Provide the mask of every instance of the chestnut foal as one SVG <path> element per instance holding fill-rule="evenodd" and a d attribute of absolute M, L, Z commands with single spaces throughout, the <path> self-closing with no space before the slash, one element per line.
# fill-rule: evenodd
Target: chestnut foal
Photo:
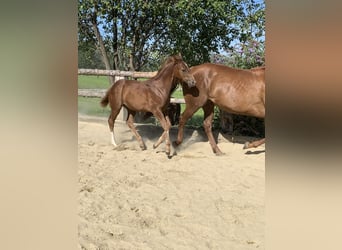
<path fill-rule="evenodd" d="M 126 107 L 128 114 L 126 123 L 133 133 L 139 143 L 142 150 L 146 149 L 145 144 L 134 126 L 134 117 L 137 111 L 146 112 L 151 112 L 159 121 L 164 131 L 158 140 L 153 146 L 154 148 L 158 147 L 165 139 L 166 147 L 166 154 L 170 157 L 170 145 L 169 130 L 171 126 L 170 121 L 167 115 L 165 117 L 166 110 L 170 101 L 171 92 L 180 81 L 183 85 L 185 82 L 188 88 L 195 86 L 195 80 L 191 73 L 189 68 L 180 55 L 175 55 L 168 58 L 161 67 L 155 77 L 145 81 L 127 80 L 121 79 L 114 83 L 108 90 L 106 94 L 100 102 L 102 107 L 109 105 L 111 109 L 111 113 L 108 119 L 109 128 L 111 133 L 112 144 L 116 146 L 114 131 L 114 126 L 115 120 L 122 106 Z"/>

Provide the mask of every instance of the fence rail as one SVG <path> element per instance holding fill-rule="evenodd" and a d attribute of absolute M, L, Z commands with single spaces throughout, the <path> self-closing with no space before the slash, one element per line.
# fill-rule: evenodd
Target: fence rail
<path fill-rule="evenodd" d="M 78 89 L 78 96 L 87 97 L 97 97 L 101 98 L 105 95 L 106 91 L 106 89 Z"/>
<path fill-rule="evenodd" d="M 157 71 L 153 72 L 146 72 L 128 71 L 112 70 L 92 69 L 78 69 L 78 74 L 81 75 L 94 75 L 113 76 L 129 77 L 136 78 L 151 78 L 157 74 Z"/>
<path fill-rule="evenodd" d="M 141 78 L 151 78 L 157 74 L 157 71 L 153 72 L 145 72 L 127 71 L 113 70 L 91 69 L 78 69 L 78 75 L 89 75 L 116 76 L 124 77 Z M 78 89 L 78 96 L 87 97 L 97 97 L 101 98 L 105 95 L 106 91 L 106 89 Z M 173 103 L 184 104 L 185 102 L 183 98 L 170 98 L 170 102 Z"/>

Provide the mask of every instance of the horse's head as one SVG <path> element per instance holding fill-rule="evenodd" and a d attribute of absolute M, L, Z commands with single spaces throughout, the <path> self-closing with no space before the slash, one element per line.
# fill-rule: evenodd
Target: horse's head
<path fill-rule="evenodd" d="M 183 60 L 181 56 L 182 55 L 177 55 L 170 57 L 173 61 L 175 66 L 174 69 L 174 77 L 178 80 L 182 82 L 185 82 L 188 86 L 190 88 L 195 86 L 196 82 L 193 75 L 190 72 L 190 70 L 188 66 Z"/>

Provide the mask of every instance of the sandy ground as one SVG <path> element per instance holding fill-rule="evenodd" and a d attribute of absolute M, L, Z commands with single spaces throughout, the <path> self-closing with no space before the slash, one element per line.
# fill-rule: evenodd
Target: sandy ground
<path fill-rule="evenodd" d="M 78 143 L 79 163 L 79 197 L 79 249 L 173 249 L 177 250 L 188 249 L 264 249 L 265 225 L 264 211 L 265 185 L 265 146 L 247 151 L 242 149 L 245 138 L 235 138 L 235 144 L 218 134 L 218 144 L 225 156 L 215 156 L 203 132 L 189 129 L 185 131 L 184 145 L 177 150 L 177 154 L 172 159 L 168 159 L 164 152 L 164 143 L 154 150 L 152 145 L 162 133 L 158 126 L 137 124 L 137 127 L 147 146 L 147 150 L 141 151 L 137 142 L 124 122 L 116 122 L 115 126 L 117 142 L 121 143 L 116 149 L 111 145 L 107 123 L 107 119 L 79 116 L 79 139 Z M 176 138 L 177 128 L 173 127 L 170 134 L 172 142 Z"/>

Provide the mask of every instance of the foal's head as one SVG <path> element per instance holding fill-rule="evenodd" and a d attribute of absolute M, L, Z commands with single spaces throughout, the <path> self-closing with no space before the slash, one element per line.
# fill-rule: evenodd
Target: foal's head
<path fill-rule="evenodd" d="M 175 55 L 168 58 L 167 62 L 174 63 L 175 66 L 173 72 L 174 78 L 175 78 L 179 81 L 184 82 L 188 85 L 189 89 L 190 87 L 194 87 L 196 83 L 194 78 L 192 74 L 191 75 L 190 70 L 188 66 L 183 60 L 181 56 L 182 55 Z"/>

